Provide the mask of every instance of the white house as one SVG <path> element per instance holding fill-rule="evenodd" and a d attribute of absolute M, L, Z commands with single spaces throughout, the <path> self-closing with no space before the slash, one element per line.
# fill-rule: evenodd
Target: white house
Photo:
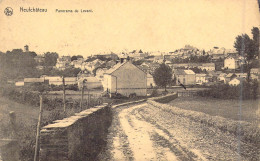
<path fill-rule="evenodd" d="M 224 68 L 229 69 L 236 69 L 240 67 L 240 60 L 237 58 L 233 56 L 228 56 L 224 61 Z"/>
<path fill-rule="evenodd" d="M 83 84 L 83 81 L 85 81 L 84 86 L 85 84 L 85 89 L 91 89 L 98 88 L 102 88 L 102 84 L 101 81 L 99 81 L 96 77 L 90 76 L 88 77 L 82 77 L 78 80 L 77 84 L 78 82 L 78 88 L 81 89 Z"/>
<path fill-rule="evenodd" d="M 103 81 L 104 79 L 104 74 L 107 70 L 107 68 L 98 68 L 96 71 L 96 77 L 99 81 Z"/>
<path fill-rule="evenodd" d="M 207 75 L 205 74 L 196 74 L 196 84 L 200 84 L 207 83 L 208 82 Z"/>
<path fill-rule="evenodd" d="M 151 74 L 147 73 L 147 86 L 148 88 L 153 87 L 157 86 L 156 85 L 154 81 L 153 76 Z"/>
<path fill-rule="evenodd" d="M 196 82 L 196 77 L 195 73 L 191 70 L 177 69 L 175 70 L 174 71 L 174 76 L 176 79 L 176 83 L 177 85 L 181 84 L 186 85 L 194 85 Z"/>
<path fill-rule="evenodd" d="M 136 94 L 138 96 L 146 96 L 147 94 L 147 78 L 146 73 L 139 68 L 134 65 L 129 61 L 124 61 L 126 62 L 116 64 L 114 67 L 109 69 L 104 75 L 104 84 L 103 82 L 104 87 L 104 91 L 107 91 L 111 93 L 119 93 L 123 95 L 128 97 L 132 94 Z"/>
<path fill-rule="evenodd" d="M 202 70 L 210 71 L 214 71 L 215 69 L 215 64 L 213 63 L 204 63 L 199 66 L 197 67 L 200 68 Z"/>
<path fill-rule="evenodd" d="M 230 86 L 236 86 L 240 85 L 243 80 L 244 82 L 244 78 L 239 77 L 241 78 L 238 77 L 233 79 L 228 83 Z"/>

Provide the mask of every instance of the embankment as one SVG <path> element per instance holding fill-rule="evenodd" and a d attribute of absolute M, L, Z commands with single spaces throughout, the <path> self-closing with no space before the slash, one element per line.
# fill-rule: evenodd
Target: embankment
<path fill-rule="evenodd" d="M 147 103 L 153 106 L 179 116 L 188 118 L 196 122 L 198 122 L 206 125 L 209 126 L 220 129 L 221 131 L 226 132 L 233 134 L 239 138 L 243 141 L 252 143 L 256 146 L 260 148 L 260 128 L 248 122 L 242 121 L 237 121 L 217 116 L 212 116 L 201 112 L 186 110 L 176 107 L 165 104 L 161 104 L 166 102 L 168 102 L 164 100 L 168 100 L 169 96 L 165 96 L 163 97 L 153 98 L 148 100 Z"/>

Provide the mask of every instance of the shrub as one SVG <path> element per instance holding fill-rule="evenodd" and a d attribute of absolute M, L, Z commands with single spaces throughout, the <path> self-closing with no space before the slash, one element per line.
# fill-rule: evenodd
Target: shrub
<path fill-rule="evenodd" d="M 237 98 L 246 99 L 255 99 L 257 98 L 258 86 L 258 82 L 254 80 L 255 81 L 251 82 L 244 81 L 241 85 L 237 86 L 231 86 L 227 84 L 220 84 L 212 86 L 209 90 L 198 91 L 197 95 L 205 97 L 210 97 L 224 99 L 239 99 Z"/>

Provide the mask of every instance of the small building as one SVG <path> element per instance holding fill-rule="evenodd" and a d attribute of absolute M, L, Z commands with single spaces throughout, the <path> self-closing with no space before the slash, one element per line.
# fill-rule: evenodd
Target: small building
<path fill-rule="evenodd" d="M 174 71 L 174 76 L 176 79 L 176 84 L 179 85 L 180 83 L 184 85 L 194 85 L 196 82 L 196 77 L 195 73 L 191 70 L 177 69 L 175 70 Z"/>
<path fill-rule="evenodd" d="M 78 88 L 81 89 L 82 89 L 83 83 L 84 82 L 85 89 L 91 89 L 102 88 L 102 82 L 97 79 L 97 78 L 93 76 L 90 76 L 86 77 L 82 77 L 77 81 L 78 85 Z"/>
<path fill-rule="evenodd" d="M 103 83 L 104 87 L 104 91 L 106 91 L 110 93 L 110 94 L 115 93 L 119 93 L 123 95 L 128 97 L 132 94 L 134 94 L 138 96 L 146 96 L 147 94 L 147 74 L 139 68 L 131 63 L 130 61 L 124 61 L 126 62 L 119 63 L 114 66 L 114 67 L 109 69 L 104 75 L 104 81 Z"/>
<path fill-rule="evenodd" d="M 107 68 L 98 68 L 96 71 L 96 77 L 99 81 L 103 81 L 104 79 L 104 74 L 107 70 Z"/>
<path fill-rule="evenodd" d="M 77 83 L 77 77 L 66 77 L 64 78 L 65 84 L 66 85 L 76 85 Z"/>
<path fill-rule="evenodd" d="M 62 77 L 60 76 L 43 76 L 44 79 L 47 80 L 49 85 L 63 85 Z"/>
<path fill-rule="evenodd" d="M 238 77 L 233 79 L 228 83 L 230 86 L 237 86 L 241 84 L 245 79 L 246 78 Z"/>
<path fill-rule="evenodd" d="M 259 74 L 259 68 L 252 68 L 250 71 L 251 74 Z"/>
<path fill-rule="evenodd" d="M 215 69 L 215 64 L 213 63 L 203 63 L 199 66 L 198 67 L 199 69 L 209 71 L 214 71 Z"/>
<path fill-rule="evenodd" d="M 236 77 L 238 76 L 234 73 L 230 73 L 228 74 L 227 74 L 225 78 L 226 78 L 226 82 L 228 82 L 235 78 Z"/>
<path fill-rule="evenodd" d="M 15 86 L 19 87 L 24 86 L 24 82 L 22 81 L 18 81 L 20 82 L 15 82 Z"/>
<path fill-rule="evenodd" d="M 247 78 L 247 73 L 235 73 L 237 77 L 246 78 Z"/>
<path fill-rule="evenodd" d="M 233 56 L 228 56 L 224 61 L 224 68 L 227 69 L 238 69 L 240 66 L 240 61 L 237 57 Z"/>
<path fill-rule="evenodd" d="M 156 84 L 155 84 L 153 76 L 151 74 L 147 73 L 147 86 L 148 88 L 152 88 L 156 86 Z"/>
<path fill-rule="evenodd" d="M 208 79 L 207 74 L 196 74 L 196 84 L 199 84 L 200 85 L 208 82 Z"/>
<path fill-rule="evenodd" d="M 226 84 L 227 82 L 226 78 L 227 74 L 225 73 L 220 73 L 218 77 L 217 78 L 219 82 L 222 82 Z"/>
<path fill-rule="evenodd" d="M 43 78 L 24 78 L 24 83 L 25 87 L 27 85 L 32 85 L 38 83 L 45 83 L 45 79 Z"/>

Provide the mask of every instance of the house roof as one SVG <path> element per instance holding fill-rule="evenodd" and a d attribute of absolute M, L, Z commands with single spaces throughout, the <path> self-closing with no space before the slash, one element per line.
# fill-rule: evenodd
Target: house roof
<path fill-rule="evenodd" d="M 122 63 L 118 63 L 116 64 L 111 68 L 104 73 L 106 74 L 111 74 L 122 66 L 128 62 L 129 61 L 126 61 Z"/>
<path fill-rule="evenodd" d="M 43 82 L 44 82 L 44 78 L 24 78 L 24 82 L 29 83 Z"/>
<path fill-rule="evenodd" d="M 64 78 L 65 82 L 68 81 L 74 81 L 72 82 L 77 81 L 77 77 L 66 77 Z"/>
<path fill-rule="evenodd" d="M 231 77 L 235 74 L 233 73 L 229 73 L 229 74 L 225 76 L 227 77 Z"/>
<path fill-rule="evenodd" d="M 196 74 L 196 76 L 201 77 L 206 77 L 206 74 Z"/>
<path fill-rule="evenodd" d="M 173 71 L 175 72 L 174 73 L 178 75 L 187 75 L 194 74 L 195 76 L 195 73 L 191 70 L 177 69 Z"/>
<path fill-rule="evenodd" d="M 202 66 L 205 66 L 210 67 L 208 66 L 212 67 L 215 67 L 215 64 L 213 63 L 203 63 Z"/>

